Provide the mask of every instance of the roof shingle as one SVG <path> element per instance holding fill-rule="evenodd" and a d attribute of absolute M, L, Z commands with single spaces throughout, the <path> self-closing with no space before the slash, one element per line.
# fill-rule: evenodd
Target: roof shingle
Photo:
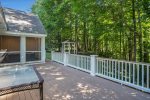
<path fill-rule="evenodd" d="M 45 30 L 41 22 L 40 23 L 40 18 L 39 20 L 38 16 L 34 15 L 35 14 L 28 13 L 21 11 L 8 8 L 4 8 L 4 13 L 5 17 L 8 30 L 8 31 L 15 32 L 31 33 L 38 34 L 45 34 Z"/>

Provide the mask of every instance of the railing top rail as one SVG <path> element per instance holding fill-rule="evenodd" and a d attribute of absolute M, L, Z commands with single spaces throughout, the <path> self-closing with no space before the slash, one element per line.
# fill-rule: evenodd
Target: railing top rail
<path fill-rule="evenodd" d="M 63 54 L 62 52 L 52 52 L 54 53 Z"/>
<path fill-rule="evenodd" d="M 135 64 L 144 65 L 150 66 L 150 63 L 139 62 L 131 61 L 121 60 L 108 58 L 100 57 L 95 58 L 100 60 L 104 59 L 102 60 L 108 60 L 122 62 Z M 84 55 L 71 54 L 67 53 L 68 55 L 79 56 L 90 58 L 90 56 Z M 55 53 L 64 54 L 62 52 L 52 52 Z"/>
<path fill-rule="evenodd" d="M 121 62 L 130 63 L 137 64 L 146 65 L 150 66 L 150 63 L 139 62 L 131 61 L 121 60 L 108 58 L 98 57 L 96 58 L 98 59 L 102 60 L 100 59 L 107 60 L 116 61 Z"/>
<path fill-rule="evenodd" d="M 73 54 L 69 54 L 69 55 L 78 56 L 86 57 L 90 58 L 90 56 L 82 55 Z"/>

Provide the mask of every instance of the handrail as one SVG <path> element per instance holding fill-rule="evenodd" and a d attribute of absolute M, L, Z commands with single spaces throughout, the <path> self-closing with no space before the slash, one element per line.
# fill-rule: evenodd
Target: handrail
<path fill-rule="evenodd" d="M 114 61 L 125 62 L 130 63 L 139 64 L 150 65 L 150 63 L 139 62 L 133 61 L 129 61 L 116 59 L 107 58 L 101 57 L 96 58 L 99 59 L 110 60 Z"/>

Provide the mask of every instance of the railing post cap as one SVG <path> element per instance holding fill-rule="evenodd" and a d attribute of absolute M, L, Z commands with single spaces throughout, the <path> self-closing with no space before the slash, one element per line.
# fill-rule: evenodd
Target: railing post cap
<path fill-rule="evenodd" d="M 64 52 L 64 54 L 70 54 L 68 52 Z"/>

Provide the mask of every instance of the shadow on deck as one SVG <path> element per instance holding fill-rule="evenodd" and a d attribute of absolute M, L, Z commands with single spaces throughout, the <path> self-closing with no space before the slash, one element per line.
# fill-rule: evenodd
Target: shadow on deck
<path fill-rule="evenodd" d="M 98 77 L 94 77 L 87 73 L 68 67 L 66 67 L 60 64 L 53 62 L 48 62 L 45 64 L 37 65 L 38 69 L 44 78 L 45 79 L 44 88 L 44 100 L 150 100 L 150 94 L 145 93 L 129 87 L 120 85 L 120 84 L 114 82 Z"/>
<path fill-rule="evenodd" d="M 142 92 L 138 90 L 113 82 L 99 77 L 94 77 L 87 73 L 68 67 L 66 67 L 60 64 L 53 62 L 46 62 L 45 64 L 41 64 L 37 65 L 37 68 L 42 75 L 45 81 L 44 84 L 44 100 L 150 100 L 150 94 Z M 40 100 L 37 98 L 39 93 L 37 91 L 33 90 L 34 91 L 24 91 L 23 93 L 11 94 L 11 98 L 9 95 L 1 97 L 0 100 Z"/>

